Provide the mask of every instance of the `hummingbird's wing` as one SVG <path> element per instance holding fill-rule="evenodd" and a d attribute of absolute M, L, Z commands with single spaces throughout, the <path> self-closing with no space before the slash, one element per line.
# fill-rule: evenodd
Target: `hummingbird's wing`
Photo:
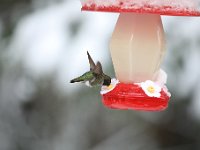
<path fill-rule="evenodd" d="M 102 66 L 100 62 L 98 61 L 93 71 L 94 73 L 99 75 L 103 74 Z"/>
<path fill-rule="evenodd" d="M 90 66 L 90 70 L 93 71 L 94 70 L 96 66 L 88 51 L 87 52 L 88 58 Z"/>

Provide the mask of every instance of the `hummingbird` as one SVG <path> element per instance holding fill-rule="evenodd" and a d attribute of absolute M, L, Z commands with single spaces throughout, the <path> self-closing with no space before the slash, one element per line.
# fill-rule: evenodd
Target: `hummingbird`
<path fill-rule="evenodd" d="M 103 73 L 102 66 L 100 62 L 99 61 L 95 64 L 93 60 L 88 51 L 87 52 L 88 59 L 90 66 L 90 70 L 82 75 L 76 78 L 71 80 L 70 83 L 81 82 L 83 82 L 88 86 L 92 87 L 100 85 L 109 86 L 111 82 L 111 77 L 110 77 L 107 75 Z"/>

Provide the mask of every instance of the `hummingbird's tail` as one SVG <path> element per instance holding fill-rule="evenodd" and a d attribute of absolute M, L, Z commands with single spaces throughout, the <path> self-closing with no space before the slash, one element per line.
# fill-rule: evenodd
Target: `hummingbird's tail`
<path fill-rule="evenodd" d="M 87 72 L 80 76 L 71 80 L 70 83 L 80 82 L 84 82 L 92 79 L 93 78 L 93 74 L 90 70 L 89 72 Z"/>
<path fill-rule="evenodd" d="M 81 82 L 85 80 L 81 77 L 83 76 L 76 78 L 71 80 L 70 83 Z"/>

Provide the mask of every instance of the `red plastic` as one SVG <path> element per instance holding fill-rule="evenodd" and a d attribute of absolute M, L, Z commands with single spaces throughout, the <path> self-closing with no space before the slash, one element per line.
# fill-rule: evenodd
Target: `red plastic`
<path fill-rule="evenodd" d="M 196 10 L 193 10 L 184 8 L 184 9 L 172 7 L 170 6 L 157 7 L 148 5 L 144 5 L 143 7 L 139 8 L 121 8 L 120 6 L 116 6 L 100 7 L 100 6 L 98 7 L 94 4 L 93 4 L 89 6 L 85 5 L 82 8 L 82 10 L 89 11 L 94 11 L 111 12 L 127 12 L 144 13 L 148 13 L 164 15 L 177 16 L 200 16 L 200 11 Z"/>
<path fill-rule="evenodd" d="M 161 96 L 159 98 L 147 96 L 140 86 L 139 86 L 136 84 L 128 84 L 120 83 L 116 85 L 116 86 L 113 90 L 103 95 L 101 96 L 103 96 L 102 100 L 104 105 L 109 108 L 118 109 L 131 109 L 135 110 L 152 111 L 160 111 L 166 109 L 168 106 L 169 98 L 170 98 L 163 90 L 162 88 L 161 92 Z"/>

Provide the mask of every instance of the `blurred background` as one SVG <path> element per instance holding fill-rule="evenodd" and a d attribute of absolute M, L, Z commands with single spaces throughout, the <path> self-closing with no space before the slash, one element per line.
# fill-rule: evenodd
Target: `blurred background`
<path fill-rule="evenodd" d="M 124 149 L 129 150 L 200 150 L 200 77 L 200 19 L 193 17 L 163 17 L 163 24 L 165 29 L 168 49 L 162 68 L 164 68 L 168 74 L 168 87 L 172 95 L 168 110 L 161 112 L 147 112 L 116 110 L 111 110 L 104 107 L 101 102 L 101 97 L 99 93 L 100 88 L 89 88 L 81 84 L 70 84 L 69 80 L 88 70 L 88 63 L 86 53 L 87 49 L 95 60 L 101 61 L 106 73 L 114 77 L 114 71 L 109 51 L 109 40 L 112 34 L 118 15 L 110 13 L 100 13 L 80 12 L 81 5 L 78 0 L 0 0 L 0 150 L 120 150 Z"/>

